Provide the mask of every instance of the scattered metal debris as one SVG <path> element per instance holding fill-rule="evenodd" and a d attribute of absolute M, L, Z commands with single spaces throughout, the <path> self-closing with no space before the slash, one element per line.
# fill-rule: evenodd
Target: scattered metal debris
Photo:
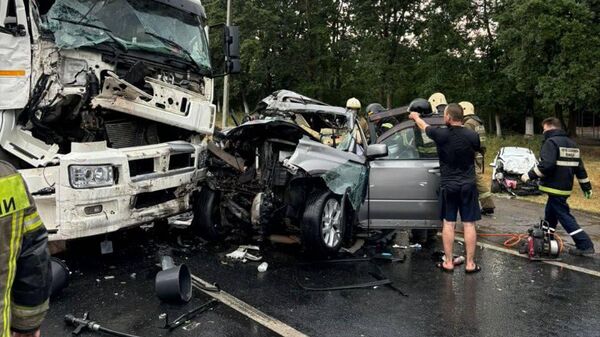
<path fill-rule="evenodd" d="M 262 256 L 256 254 L 260 252 L 260 248 L 258 246 L 246 245 L 241 245 L 235 250 L 227 254 L 226 257 L 236 260 L 240 260 L 245 263 L 249 260 L 252 261 L 258 261 L 262 260 Z M 254 251 L 257 253 L 251 253 L 248 251 Z"/>
<path fill-rule="evenodd" d="M 121 337 L 138 337 L 138 336 L 126 333 L 113 330 L 102 326 L 96 322 L 89 319 L 89 314 L 87 311 L 83 316 L 83 318 L 77 318 L 71 314 L 65 315 L 64 319 L 67 324 L 72 325 L 76 327 L 72 332 L 73 335 L 79 335 L 85 330 L 96 332 L 102 332 L 111 335 Z"/>
<path fill-rule="evenodd" d="M 215 299 L 212 299 L 207 302 L 194 309 L 191 310 L 178 317 L 169 323 L 168 314 L 161 315 L 158 319 L 164 319 L 164 324 L 163 329 L 167 329 L 171 331 L 177 328 L 190 320 L 194 318 L 199 314 L 208 310 L 212 309 L 215 305 L 219 303 L 219 301 Z"/>

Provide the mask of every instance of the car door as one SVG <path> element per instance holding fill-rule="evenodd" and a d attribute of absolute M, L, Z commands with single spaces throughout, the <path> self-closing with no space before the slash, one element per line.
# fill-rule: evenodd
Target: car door
<path fill-rule="evenodd" d="M 370 162 L 369 185 L 368 196 L 361 209 L 360 217 L 362 226 L 368 225 L 373 228 L 439 228 L 439 204 L 438 200 L 440 179 L 439 163 L 435 143 L 411 121 L 405 121 L 384 134 L 378 139 L 378 143 L 382 143 L 388 146 L 388 156 Z"/>

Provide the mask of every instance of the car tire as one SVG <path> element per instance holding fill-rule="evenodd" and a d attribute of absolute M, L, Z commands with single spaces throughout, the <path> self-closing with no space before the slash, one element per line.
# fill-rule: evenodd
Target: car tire
<path fill-rule="evenodd" d="M 220 206 L 219 208 L 220 197 L 220 193 L 205 186 L 200 191 L 195 193 L 192 207 L 194 216 L 192 222 L 191 227 L 194 232 L 201 237 L 209 241 L 221 241 L 224 237 L 223 229 L 221 223 Z"/>
<path fill-rule="evenodd" d="M 496 179 L 492 179 L 491 184 L 491 193 L 499 193 L 501 192 L 501 188 L 500 184 Z"/>
<path fill-rule="evenodd" d="M 342 214 L 343 209 L 340 197 L 328 191 L 325 192 L 317 191 L 309 198 L 303 215 L 302 228 L 302 243 L 307 254 L 311 256 L 319 257 L 328 256 L 337 253 L 342 245 L 346 228 L 345 220 L 345 214 Z"/>

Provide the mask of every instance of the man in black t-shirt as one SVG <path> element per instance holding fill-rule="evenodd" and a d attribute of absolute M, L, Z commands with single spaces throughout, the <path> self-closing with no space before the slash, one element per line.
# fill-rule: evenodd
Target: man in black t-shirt
<path fill-rule="evenodd" d="M 475 222 L 481 219 L 481 214 L 478 199 L 478 193 L 476 185 L 476 176 L 473 158 L 476 152 L 480 150 L 480 143 L 478 133 L 462 127 L 463 109 L 457 104 L 449 104 L 444 111 L 444 117 L 447 127 L 431 127 L 420 117 L 419 113 L 412 110 L 409 116 L 436 144 L 439 157 L 441 176 L 440 202 L 441 206 L 441 219 L 443 223 L 442 233 L 445 256 L 445 261 L 437 266 L 445 271 L 453 271 L 453 246 L 457 216 L 459 212 L 464 229 L 464 236 L 466 247 L 466 259 L 465 272 L 470 273 L 478 272 L 482 269 L 475 263 L 474 258 L 476 247 L 476 235 Z"/>

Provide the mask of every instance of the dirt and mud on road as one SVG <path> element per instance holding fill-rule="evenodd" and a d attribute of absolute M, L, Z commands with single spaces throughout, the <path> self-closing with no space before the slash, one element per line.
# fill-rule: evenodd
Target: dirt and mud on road
<path fill-rule="evenodd" d="M 51 310 L 43 327 L 45 336 L 68 336 L 73 329 L 64 325 L 64 314 L 80 315 L 89 310 L 92 319 L 111 328 L 142 336 L 385 336 L 504 336 L 509 335 L 592 336 L 600 330 L 596 309 L 600 306 L 600 277 L 544 263 L 536 263 L 488 248 L 477 250 L 478 260 L 483 266 L 482 272 L 467 276 L 460 267 L 451 274 L 441 272 L 434 267 L 434 254 L 441 249 L 440 242 L 421 248 L 395 249 L 390 246 L 370 246 L 369 253 L 388 252 L 404 261 L 391 262 L 387 261 L 322 264 L 309 263 L 294 246 L 271 246 L 261 253 L 269 265 L 266 272 L 258 272 L 259 262 L 233 262 L 224 257 L 238 245 L 209 246 L 200 242 L 177 239 L 183 232 L 158 233 L 153 230 L 135 229 L 113 237 L 115 254 L 101 256 L 98 251 L 100 239 L 88 239 L 75 244 L 70 252 L 62 256 L 70 266 L 73 273 L 70 286 L 52 300 Z M 164 254 L 172 255 L 177 263 L 186 263 L 194 274 L 209 282 L 215 282 L 232 297 L 245 303 L 241 312 L 229 305 L 221 303 L 172 332 L 160 329 L 159 315 L 167 312 L 171 319 L 211 299 L 204 293 L 195 290 L 193 300 L 187 305 L 170 305 L 159 302 L 154 293 L 154 277 L 159 268 L 159 257 Z M 543 206 L 514 200 L 497 199 L 497 216 L 483 219 L 479 233 L 506 232 L 523 232 L 542 215 Z M 327 287 L 374 281 L 372 271 L 382 272 L 406 297 L 387 286 L 377 286 L 364 289 L 316 292 L 302 289 L 299 284 L 311 287 Z M 563 263 L 581 266 L 587 269 L 600 271 L 600 257 L 576 258 L 563 255 Z M 577 218 L 598 244 L 599 226 L 597 217 L 575 212 Z M 482 242 L 502 241 L 497 238 L 482 238 Z M 280 331 L 289 331 L 279 334 L 272 331 L 274 323 Z M 456 253 L 462 253 L 462 245 L 456 245 Z M 88 331 L 81 336 L 96 336 Z"/>

